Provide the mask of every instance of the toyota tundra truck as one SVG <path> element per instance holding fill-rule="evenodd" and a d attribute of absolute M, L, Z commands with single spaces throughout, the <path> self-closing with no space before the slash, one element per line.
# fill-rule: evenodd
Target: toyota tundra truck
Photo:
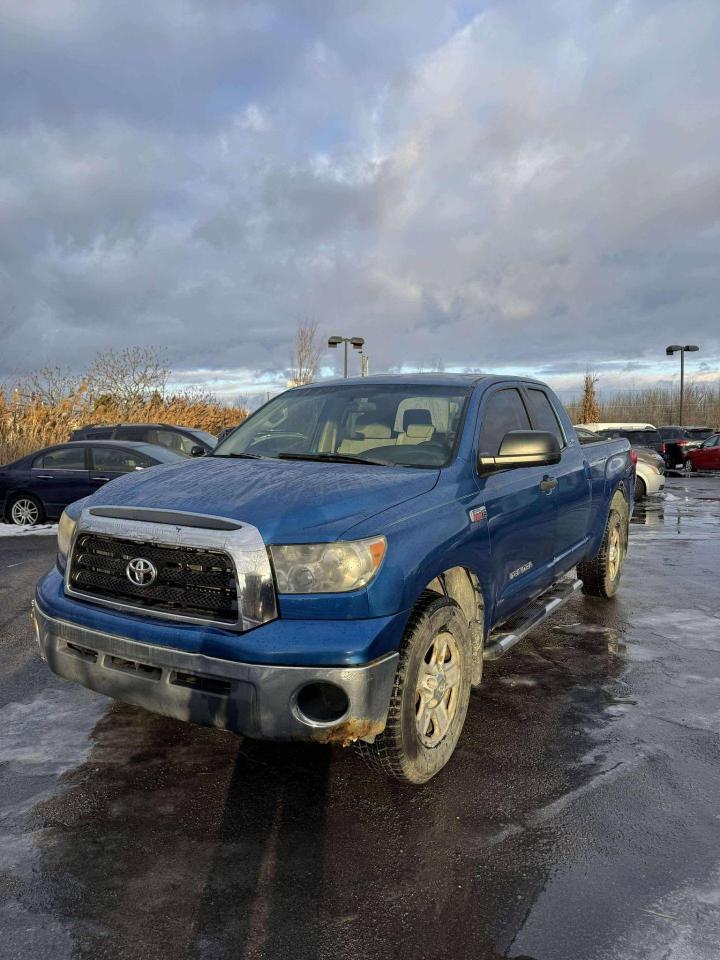
<path fill-rule="evenodd" d="M 472 688 L 481 684 L 484 662 L 501 656 L 578 591 L 609 600 L 617 591 L 627 547 L 635 474 L 629 443 L 623 438 L 582 446 L 562 405 L 546 384 L 507 376 L 443 375 L 376 376 L 320 383 L 289 390 L 267 402 L 205 457 L 122 476 L 68 507 L 59 521 L 57 563 L 37 586 L 32 616 L 42 654 L 55 674 L 107 695 L 167 716 L 224 728 L 249 737 L 354 744 L 373 767 L 404 782 L 423 783 L 448 762 L 461 734 Z"/>

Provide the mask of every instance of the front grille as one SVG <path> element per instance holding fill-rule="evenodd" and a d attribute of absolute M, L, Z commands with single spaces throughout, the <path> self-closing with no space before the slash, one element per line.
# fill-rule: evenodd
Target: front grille
<path fill-rule="evenodd" d="M 236 623 L 238 619 L 238 603 L 236 577 L 233 562 L 228 554 L 197 548 L 164 546 L 93 534 L 80 534 L 73 551 L 69 581 L 70 588 L 83 594 L 144 609 L 161 611 L 180 616 L 213 620 L 224 623 Z M 129 562 L 138 558 L 150 561 L 157 570 L 157 577 L 151 585 L 141 586 L 131 582 L 126 573 Z"/>

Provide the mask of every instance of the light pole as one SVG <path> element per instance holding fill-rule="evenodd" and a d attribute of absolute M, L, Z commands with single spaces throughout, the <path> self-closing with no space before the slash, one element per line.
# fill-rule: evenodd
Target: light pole
<path fill-rule="evenodd" d="M 679 426 L 683 426 L 683 410 L 684 388 L 684 352 L 695 352 L 699 350 L 698 345 L 680 345 L 674 344 L 666 347 L 666 355 L 670 356 L 679 351 L 681 364 L 680 371 L 680 390 L 679 413 Z"/>
<path fill-rule="evenodd" d="M 342 342 L 344 345 L 344 378 L 348 378 L 348 344 L 351 344 L 356 350 L 360 351 L 365 343 L 364 338 L 358 337 L 349 337 L 331 336 L 328 340 L 328 347 L 337 348 Z"/>

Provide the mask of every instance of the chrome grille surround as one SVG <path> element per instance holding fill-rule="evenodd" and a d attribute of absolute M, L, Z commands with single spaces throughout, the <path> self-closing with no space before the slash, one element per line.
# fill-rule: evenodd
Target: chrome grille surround
<path fill-rule="evenodd" d="M 266 546 L 259 531 L 252 525 L 215 516 L 179 511 L 166 511 L 148 508 L 105 507 L 85 507 L 78 520 L 65 564 L 64 587 L 66 595 L 114 609 L 177 622 L 194 623 L 239 632 L 246 631 L 277 618 L 277 604 L 271 567 Z M 78 542 L 87 534 L 113 540 L 130 541 L 138 544 L 138 556 L 142 556 L 142 546 L 197 550 L 229 557 L 234 568 L 237 592 L 237 620 L 233 622 L 208 617 L 182 614 L 140 603 L 99 595 L 73 586 L 74 556 Z"/>

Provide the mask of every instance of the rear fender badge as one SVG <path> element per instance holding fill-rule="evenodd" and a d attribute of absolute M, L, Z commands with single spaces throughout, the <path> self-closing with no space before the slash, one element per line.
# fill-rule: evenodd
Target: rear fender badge
<path fill-rule="evenodd" d="M 473 523 L 484 521 L 487 519 L 487 511 L 486 507 L 482 506 L 480 507 L 473 508 L 468 511 L 469 518 L 472 524 Z"/>

